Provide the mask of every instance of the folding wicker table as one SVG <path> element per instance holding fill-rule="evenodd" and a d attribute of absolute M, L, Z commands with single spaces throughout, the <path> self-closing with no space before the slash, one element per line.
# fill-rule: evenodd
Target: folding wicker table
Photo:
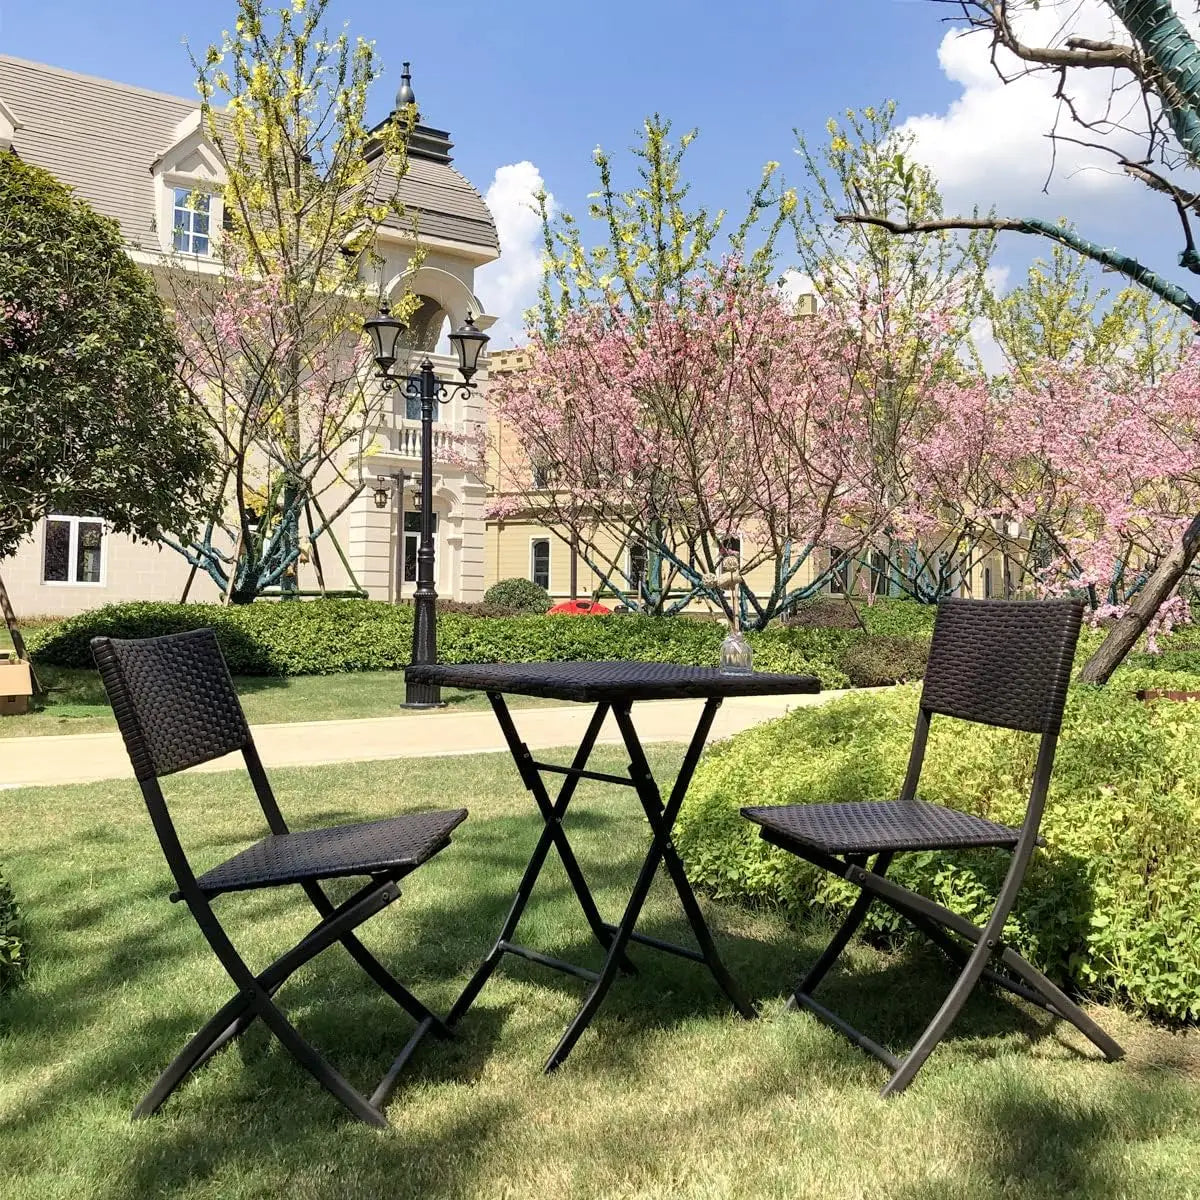
<path fill-rule="evenodd" d="M 593 986 L 544 1067 L 549 1073 L 564 1061 L 600 1006 L 617 973 L 634 971 L 625 954 L 631 941 L 705 964 L 741 1016 L 754 1017 L 753 1009 L 721 961 L 672 840 L 673 827 L 717 710 L 725 697 L 817 693 L 820 681 L 811 676 L 757 673 L 742 675 L 722 674 L 718 669 L 643 662 L 549 662 L 516 664 L 420 665 L 407 668 L 408 681 L 486 691 L 522 780 L 536 802 L 545 826 L 522 878 L 498 938 L 446 1018 L 451 1027 L 463 1017 L 506 952 L 589 981 Z M 582 777 L 635 789 L 651 830 L 651 843 L 621 919 L 616 925 L 603 921 L 562 825 L 577 783 Z M 607 953 L 599 972 L 550 956 L 511 940 L 552 845 L 557 851 L 591 931 Z M 503 695 L 518 694 L 595 704 L 595 710 L 570 767 L 536 761 L 517 731 Z M 699 698 L 705 702 L 670 795 L 664 804 L 633 723 L 632 708 L 636 701 Z M 665 864 L 699 948 L 693 949 L 635 932 L 638 919 L 659 865 Z M 630 758 L 627 776 L 586 770 L 587 762 L 606 717 L 611 710 Z M 547 792 L 543 772 L 566 776 L 554 801 Z"/>

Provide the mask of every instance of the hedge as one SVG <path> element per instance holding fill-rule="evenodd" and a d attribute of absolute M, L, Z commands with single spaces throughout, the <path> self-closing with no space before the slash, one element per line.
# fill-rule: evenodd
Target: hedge
<path fill-rule="evenodd" d="M 230 606 L 139 603 L 107 606 L 30 632 L 28 640 L 35 662 L 62 667 L 91 668 L 90 639 L 95 636 L 144 637 L 212 626 L 234 674 L 283 676 L 401 668 L 409 661 L 412 633 L 412 607 L 354 599 Z M 717 664 L 724 627 L 713 621 L 628 615 L 480 617 L 444 610 L 438 616 L 439 659 L 444 662 L 636 659 L 687 664 Z M 866 638 L 860 631 L 836 629 L 772 629 L 751 636 L 758 670 L 816 673 L 826 687 L 845 687 L 852 681 L 840 664 L 847 649 Z"/>
<path fill-rule="evenodd" d="M 23 976 L 26 965 L 26 949 L 20 934 L 21 915 L 11 888 L 4 876 L 0 872 L 0 994 L 13 985 Z"/>
<path fill-rule="evenodd" d="M 1139 1011 L 1177 1021 L 1200 1018 L 1200 939 L 1194 934 L 1200 906 L 1200 703 L 1136 700 L 1138 687 L 1189 689 L 1195 678 L 1163 672 L 1123 670 L 1104 688 L 1072 687 L 1042 831 L 1048 846 L 1037 853 L 1005 936 L 1048 975 L 1097 1000 L 1120 1000 Z M 816 908 L 840 913 L 855 893 L 848 885 L 766 844 L 739 814 L 739 806 L 894 798 L 900 788 L 912 735 L 919 688 L 912 686 L 872 695 L 849 696 L 748 731 L 714 747 L 699 767 L 675 834 L 692 880 L 718 896 L 744 902 L 777 904 L 801 914 Z M 920 790 L 923 798 L 1016 825 L 1023 815 L 1036 738 L 942 718 L 935 720 Z M 902 854 L 890 874 L 979 924 L 985 919 L 1008 860 L 1000 852 Z M 872 910 L 873 932 L 891 940 L 910 933 L 897 916 L 882 907 Z"/>

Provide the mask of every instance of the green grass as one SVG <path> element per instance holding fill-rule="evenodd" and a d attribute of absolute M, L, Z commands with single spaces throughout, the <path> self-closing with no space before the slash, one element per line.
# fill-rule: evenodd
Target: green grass
<path fill-rule="evenodd" d="M 400 707 L 404 697 L 404 674 L 395 670 L 322 676 L 273 677 L 241 676 L 234 681 L 251 724 L 362 718 L 399 715 L 409 711 Z M 0 737 L 29 736 L 103 732 L 117 727 L 97 672 L 40 666 L 37 673 L 48 694 L 45 708 L 24 715 L 0 717 Z M 443 698 L 453 712 L 488 708 L 484 693 L 443 688 Z M 509 706 L 540 706 L 551 702 L 513 696 Z"/>
<path fill-rule="evenodd" d="M 1016 1002 L 981 993 L 906 1095 L 880 1102 L 881 1067 L 808 1016 L 783 1012 L 784 991 L 823 941 L 820 928 L 790 929 L 778 915 L 704 904 L 729 964 L 762 1008 L 762 1021 L 736 1019 L 699 966 L 635 948 L 639 976 L 620 980 L 566 1067 L 547 1079 L 540 1068 L 583 994 L 580 982 L 511 959 L 486 987 L 452 1043 L 425 1042 L 388 1106 L 394 1128 L 381 1134 L 355 1124 L 258 1029 L 212 1061 L 150 1122 L 130 1124 L 129 1111 L 178 1047 L 231 991 L 186 911 L 166 902 L 169 881 L 135 786 L 119 783 L 5 792 L 4 866 L 27 913 L 33 968 L 26 985 L 0 999 L 0 1160 L 5 1200 L 344 1198 L 705 1198 L 976 1200 L 983 1197 L 1176 1198 L 1200 1196 L 1200 1047 L 1194 1034 L 1160 1030 L 1108 1009 L 1098 1016 L 1131 1051 L 1124 1064 L 1102 1064 L 1075 1035 Z M 296 828 L 461 801 L 473 808 L 454 845 L 411 879 L 399 903 L 363 928 L 365 940 L 439 1011 L 447 1009 L 498 929 L 539 824 L 508 760 L 492 755 L 276 772 L 275 783 Z M 280 993 L 295 1022 L 360 1087 L 373 1087 L 411 1026 L 336 948 L 318 959 Z M 900 1048 L 910 1042 L 948 986 L 948 971 L 931 955 L 892 957 L 858 946 L 827 994 L 850 1018 Z M 641 857 L 647 832 L 630 793 L 584 782 L 567 824 L 604 911 L 618 912 Z M 217 861 L 262 832 L 239 776 L 201 775 L 170 780 L 182 831 L 200 866 Z M 252 962 L 262 964 L 307 929 L 312 911 L 291 891 L 220 899 L 217 907 Z M 560 868 L 552 862 L 521 931 L 522 940 L 563 956 L 597 962 Z M 661 879 L 644 916 L 644 930 L 683 941 L 685 928 Z M 654 749 L 664 783 L 679 749 Z M 595 766 L 621 771 L 620 753 L 601 750 Z"/>

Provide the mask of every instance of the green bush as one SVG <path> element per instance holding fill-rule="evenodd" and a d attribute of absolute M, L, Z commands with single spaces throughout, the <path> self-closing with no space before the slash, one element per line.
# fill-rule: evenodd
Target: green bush
<path fill-rule="evenodd" d="M 887 635 L 878 635 L 859 639 L 846 646 L 841 653 L 839 664 L 853 687 L 874 687 L 923 678 L 930 643 L 928 638 Z"/>
<path fill-rule="evenodd" d="M 1179 1020 L 1200 1019 L 1200 941 L 1194 932 L 1200 906 L 1200 703 L 1138 702 L 1133 691 L 1144 686 L 1188 688 L 1194 679 L 1162 672 L 1122 671 L 1104 688 L 1072 688 L 1042 830 L 1048 845 L 1036 854 L 1005 937 L 1048 974 L 1099 1000 L 1119 999 L 1148 1014 Z M 795 911 L 842 910 L 856 892 L 844 883 L 770 846 L 739 816 L 739 806 L 894 798 L 901 785 L 913 730 L 918 688 L 906 687 L 889 692 L 847 697 L 745 732 L 713 748 L 698 770 L 675 833 L 694 882 L 727 899 L 782 905 Z M 935 720 L 921 786 L 923 798 L 1014 825 L 1023 817 L 1036 738 L 942 718 Z M 891 874 L 977 923 L 986 917 L 1008 861 L 1003 853 L 973 852 L 901 855 Z M 872 910 L 874 934 L 892 938 L 910 932 L 895 915 L 880 906 Z"/>
<path fill-rule="evenodd" d="M 353 599 L 230 606 L 145 603 L 106 606 L 31 632 L 27 641 L 36 661 L 52 666 L 91 668 L 90 639 L 95 636 L 145 637 L 204 627 L 213 627 L 235 675 L 299 675 L 402 668 L 411 659 L 412 607 Z M 717 664 L 724 628 L 716 622 L 635 616 L 533 616 L 481 617 L 455 612 L 440 612 L 438 623 L 439 659 L 445 663 L 522 661 L 635 659 L 686 664 Z M 826 687 L 845 687 L 849 681 L 837 663 L 841 652 L 855 635 L 848 630 L 771 630 L 751 635 L 757 669 L 817 674 Z"/>
<path fill-rule="evenodd" d="M 881 598 L 869 604 L 861 603 L 856 606 L 858 614 L 864 628 L 871 634 L 904 637 L 931 637 L 937 609 L 936 605 L 918 603 L 912 600 L 896 598 Z"/>
<path fill-rule="evenodd" d="M 1 872 L 0 874 L 0 994 L 13 985 L 23 976 L 26 965 L 26 951 L 20 932 L 20 912 L 11 888 Z"/>
<path fill-rule="evenodd" d="M 551 606 L 552 600 L 546 589 L 528 579 L 518 577 L 499 581 L 490 587 L 484 594 L 484 604 L 505 607 L 519 613 L 534 614 L 544 614 Z"/>

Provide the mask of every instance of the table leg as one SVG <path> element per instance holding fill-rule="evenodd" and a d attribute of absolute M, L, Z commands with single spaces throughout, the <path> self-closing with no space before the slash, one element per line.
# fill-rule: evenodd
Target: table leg
<path fill-rule="evenodd" d="M 460 995 L 446 1019 L 446 1025 L 453 1026 L 465 1014 L 507 950 L 542 869 L 551 846 L 555 847 L 595 938 L 607 949 L 613 945 L 614 937 L 602 919 L 561 823 L 578 784 L 579 775 L 567 775 L 555 801 L 551 800 L 526 744 L 520 739 L 502 695 L 488 695 L 524 784 L 533 795 L 543 819 L 544 827 L 520 882 L 514 899 L 496 942 Z M 608 704 L 600 704 L 593 715 L 572 763 L 572 771 L 584 770 L 609 708 Z M 617 968 L 632 972 L 633 968 L 622 952 Z"/>
<path fill-rule="evenodd" d="M 719 958 L 707 926 L 669 837 L 721 701 L 718 697 L 708 699 L 686 753 L 667 805 L 663 806 L 630 715 L 630 704 L 614 706 L 614 713 L 631 757 L 630 774 L 651 826 L 652 841 L 600 974 L 545 1066 L 547 1074 L 562 1065 L 600 1007 L 619 969 L 619 961 L 635 932 L 635 928 L 660 863 L 665 859 L 689 922 L 697 938 L 703 960 L 740 1013 L 748 1018 L 756 1015 Z"/>
<path fill-rule="evenodd" d="M 704 960 L 716 980 L 740 1014 L 752 1020 L 757 1014 L 743 991 L 721 960 L 672 838 L 673 828 L 720 701 L 710 701 L 698 729 L 699 745 L 695 737 L 677 777 L 668 803 L 664 806 L 628 709 L 615 711 L 615 716 L 631 758 L 630 770 L 656 841 Z"/>

